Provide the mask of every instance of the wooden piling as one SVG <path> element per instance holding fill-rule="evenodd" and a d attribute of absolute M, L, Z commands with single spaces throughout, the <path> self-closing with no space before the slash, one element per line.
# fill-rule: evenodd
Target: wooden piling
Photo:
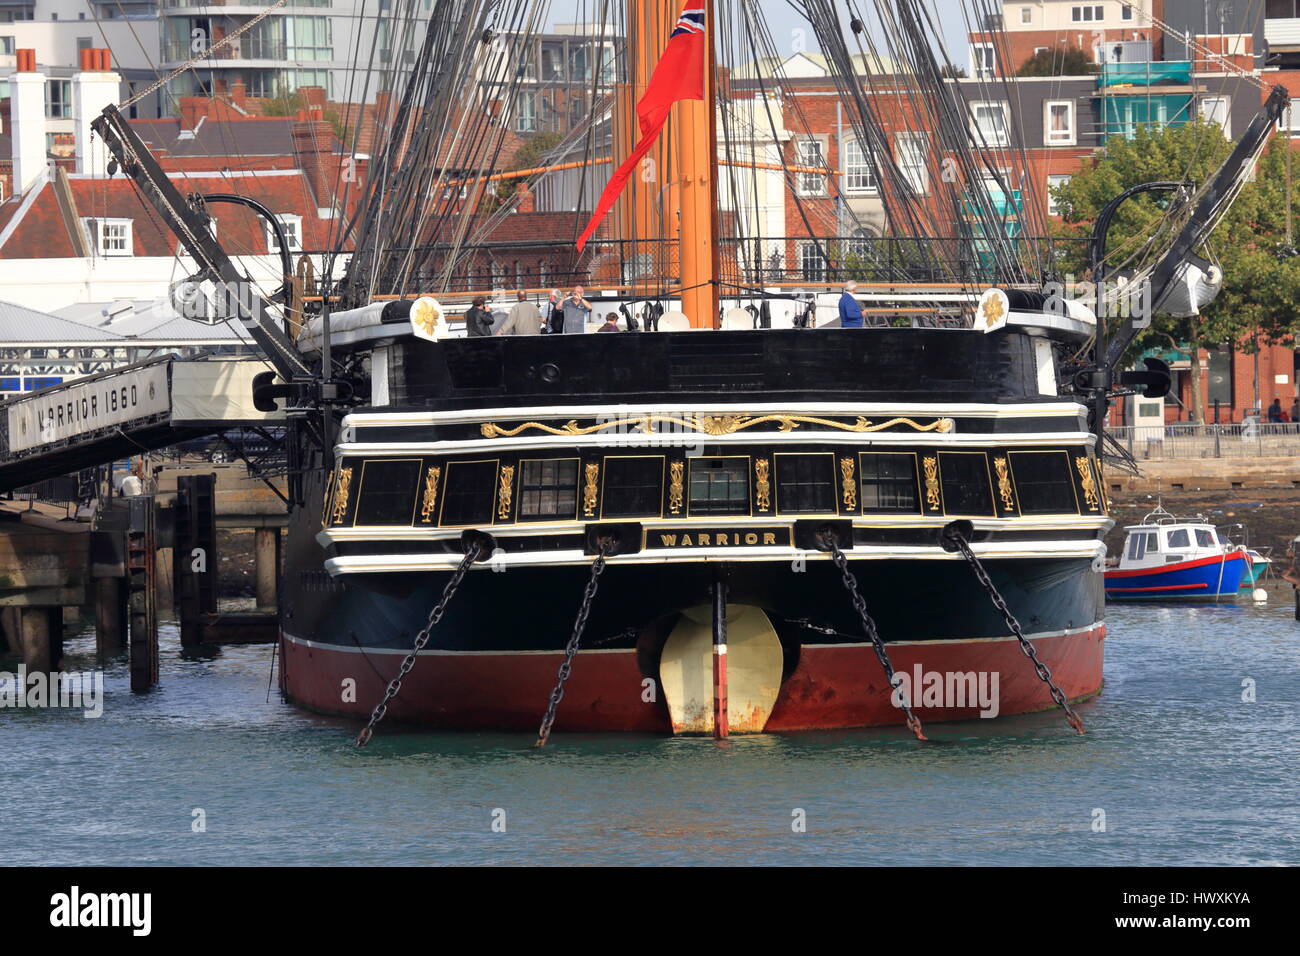
<path fill-rule="evenodd" d="M 713 586 L 713 608 L 712 623 L 713 645 L 713 721 L 715 738 L 722 739 L 729 736 L 727 677 L 727 585 L 720 570 Z"/>
<path fill-rule="evenodd" d="M 96 651 L 101 655 L 119 654 L 125 645 L 129 624 L 129 605 L 126 581 L 121 577 L 102 577 L 95 580 L 96 640 Z"/>
<path fill-rule="evenodd" d="M 127 562 L 130 616 L 129 665 L 132 692 L 145 692 L 156 684 L 159 676 L 159 655 L 157 625 L 155 572 L 156 544 L 154 532 L 154 503 L 152 495 L 141 495 L 130 498 L 130 529 L 127 536 Z"/>
<path fill-rule="evenodd" d="M 280 532 L 278 528 L 270 527 L 260 527 L 255 529 L 255 568 L 257 609 L 262 610 L 272 610 L 276 608 L 278 600 L 278 580 L 280 564 Z"/>

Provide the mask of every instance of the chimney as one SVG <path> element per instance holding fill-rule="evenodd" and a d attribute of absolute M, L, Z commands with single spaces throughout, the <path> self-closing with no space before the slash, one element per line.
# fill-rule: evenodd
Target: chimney
<path fill-rule="evenodd" d="M 516 199 L 515 212 L 520 213 L 532 213 L 536 212 L 536 206 L 535 197 L 526 182 L 519 182 L 516 186 Z"/>
<path fill-rule="evenodd" d="M 332 125 L 323 119 L 323 110 L 316 108 L 300 110 L 291 128 L 292 141 L 297 165 L 303 172 L 315 197 L 317 209 L 326 209 L 333 200 L 335 181 L 338 176 L 339 159 L 334 148 L 335 143 Z"/>
<path fill-rule="evenodd" d="M 16 70 L 10 77 L 11 128 L 13 171 L 13 195 L 20 196 L 34 186 L 45 174 L 48 166 L 47 159 L 45 103 L 45 75 L 36 71 L 35 49 L 18 49 L 16 53 Z"/>
<path fill-rule="evenodd" d="M 108 49 L 96 48 L 82 51 L 80 70 L 72 76 L 73 108 L 75 128 L 76 172 L 104 176 L 109 158 L 108 152 L 100 138 L 92 135 L 91 123 L 107 105 L 115 105 L 120 99 L 121 77 L 111 70 L 111 58 Z"/>
<path fill-rule="evenodd" d="M 238 107 L 243 108 L 245 104 L 246 94 L 246 86 L 243 81 L 237 79 L 231 83 L 229 94 L 231 102 Z"/>

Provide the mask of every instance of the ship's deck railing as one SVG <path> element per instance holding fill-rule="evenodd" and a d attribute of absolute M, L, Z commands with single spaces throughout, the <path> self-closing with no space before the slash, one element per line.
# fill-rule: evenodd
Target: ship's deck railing
<path fill-rule="evenodd" d="M 1266 457 L 1300 457 L 1300 423 L 1241 423 L 1221 424 L 1174 423 L 1165 425 L 1108 427 L 1108 433 L 1138 461 L 1149 460 Z"/>

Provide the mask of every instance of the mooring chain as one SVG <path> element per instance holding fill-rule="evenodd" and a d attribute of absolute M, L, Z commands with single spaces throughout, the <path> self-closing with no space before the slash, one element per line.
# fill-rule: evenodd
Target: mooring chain
<path fill-rule="evenodd" d="M 613 552 L 616 542 L 608 538 L 602 538 L 599 543 L 599 551 L 591 569 L 590 576 L 583 594 L 583 599 L 568 642 L 565 648 L 565 656 L 558 670 L 556 685 L 550 696 L 547 708 L 540 727 L 536 747 L 544 747 L 551 732 L 558 706 L 564 695 L 564 685 L 570 675 L 574 659 L 597 591 L 599 579 L 606 566 L 606 557 Z"/>
<path fill-rule="evenodd" d="M 852 603 L 860 618 L 865 632 L 871 641 L 877 657 L 886 675 L 891 695 L 896 688 L 894 668 L 874 622 L 868 612 L 865 600 L 859 592 L 856 580 L 849 569 L 847 559 L 838 546 L 835 534 L 831 532 L 824 532 L 818 535 L 823 545 L 831 554 L 833 561 L 840 571 L 845 588 L 849 592 Z M 906 716 L 906 724 L 918 740 L 926 741 L 921 722 L 911 710 L 909 696 L 900 690 L 902 702 L 901 706 Z"/>
<path fill-rule="evenodd" d="M 1021 650 L 1031 662 L 1040 680 L 1046 684 L 1055 703 L 1062 708 L 1071 727 L 1080 735 L 1086 732 L 1082 721 L 1069 705 L 1066 696 L 1053 680 L 1050 670 L 1038 657 L 1035 648 L 1024 634 L 1022 628 L 962 533 L 954 528 L 945 529 L 945 536 L 963 556 L 1008 626 L 1018 640 Z"/>
<path fill-rule="evenodd" d="M 403 661 L 396 676 L 389 682 L 383 699 L 376 705 L 366 726 L 357 737 L 356 747 L 364 747 L 372 737 L 376 726 L 385 716 L 389 705 L 400 692 L 403 680 L 414 667 L 419 653 L 426 645 L 434 628 L 440 621 L 469 567 L 481 558 L 480 545 L 474 543 L 454 572 L 445 588 L 441 599 L 430 613 L 427 624 L 416 637 L 413 648 Z"/>

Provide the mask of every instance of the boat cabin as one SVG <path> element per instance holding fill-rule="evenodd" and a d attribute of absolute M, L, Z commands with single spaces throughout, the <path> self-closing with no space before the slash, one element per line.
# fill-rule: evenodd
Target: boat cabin
<path fill-rule="evenodd" d="M 1195 521 L 1178 519 L 1158 506 L 1156 510 L 1147 515 L 1140 524 L 1126 527 L 1126 539 L 1118 566 L 1125 569 L 1162 566 L 1168 564 L 1219 556 L 1236 548 L 1230 542 L 1222 542 L 1215 527 L 1199 515 Z"/>

